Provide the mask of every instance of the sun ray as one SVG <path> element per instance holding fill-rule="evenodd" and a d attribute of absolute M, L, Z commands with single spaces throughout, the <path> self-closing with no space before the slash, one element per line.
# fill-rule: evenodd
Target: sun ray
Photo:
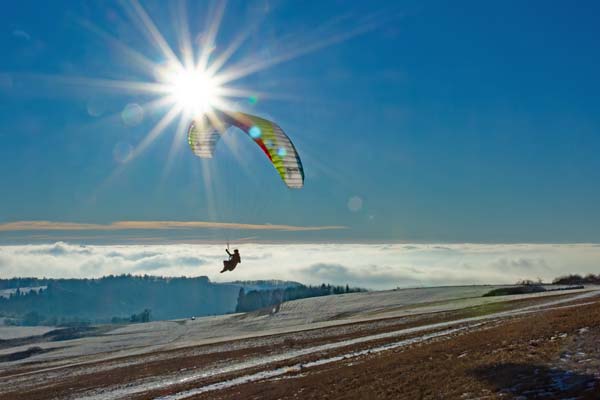
<path fill-rule="evenodd" d="M 48 83 L 77 86 L 92 87 L 96 89 L 103 89 L 116 90 L 128 92 L 156 94 L 162 95 L 169 92 L 170 87 L 164 83 L 151 82 L 145 81 L 117 80 L 101 78 L 94 78 L 78 76 L 55 75 L 37 74 L 25 74 L 21 76 L 31 79 L 39 79 Z"/>
<path fill-rule="evenodd" d="M 221 71 L 215 79 L 217 84 L 222 85 L 246 77 L 259 71 L 267 69 L 276 65 L 322 49 L 341 42 L 364 33 L 377 27 L 375 23 L 371 23 L 358 27 L 351 31 L 331 36 L 327 39 L 312 43 L 308 45 L 271 58 L 267 60 L 262 59 L 253 63 L 248 63 L 244 61 L 225 70 Z"/>
<path fill-rule="evenodd" d="M 194 54 L 187 16 L 187 10 L 186 1 L 178 1 L 176 20 L 172 22 L 178 31 L 178 35 L 179 45 L 182 56 L 182 61 L 185 68 L 191 68 L 194 63 Z"/>
<path fill-rule="evenodd" d="M 211 125 L 215 127 L 219 132 L 222 136 L 228 128 L 224 123 L 218 116 L 214 110 L 210 110 L 205 114 L 208 119 L 209 120 Z"/>
<path fill-rule="evenodd" d="M 186 142 L 185 137 L 187 132 L 186 128 L 189 122 L 184 114 L 180 114 L 178 123 L 176 129 L 167 158 L 167 160 L 160 179 L 161 183 L 159 186 L 162 186 L 164 182 L 169 174 L 173 164 L 175 157 L 179 152 L 182 148 Z"/>
<path fill-rule="evenodd" d="M 202 168 L 201 169 L 202 173 L 205 197 L 209 219 L 215 221 L 218 217 L 216 210 L 216 203 L 214 193 L 212 177 L 215 176 L 212 170 L 213 164 L 207 159 L 201 159 Z"/>
<path fill-rule="evenodd" d="M 150 113 L 158 111 L 165 108 L 165 107 L 172 106 L 172 100 L 166 97 L 161 97 L 145 103 L 140 104 L 141 107 L 144 111 L 146 113 L 150 112 Z"/>
<path fill-rule="evenodd" d="M 142 67 L 150 76 L 155 72 L 157 66 L 155 62 L 152 61 L 142 54 L 136 51 L 108 33 L 97 27 L 97 26 L 86 20 L 80 20 L 79 23 L 84 27 L 102 38 L 112 46 L 130 59 L 131 61 L 130 65 Z"/>
<path fill-rule="evenodd" d="M 132 160 L 138 156 L 153 142 L 178 115 L 181 111 L 176 105 L 170 109 L 170 111 L 162 117 L 159 121 L 150 131 L 135 149 L 131 153 L 130 160 Z"/>
<path fill-rule="evenodd" d="M 202 40 L 202 47 L 197 64 L 198 68 L 203 71 L 206 71 L 209 58 L 214 49 L 214 43 L 220 27 L 226 5 L 226 1 L 222 1 L 217 3 L 216 9 L 213 13 L 209 13 L 210 17 L 210 21 L 207 21 L 209 28 Z"/>
<path fill-rule="evenodd" d="M 235 104 L 224 97 L 222 96 L 216 96 L 213 100 L 211 110 L 215 110 L 224 111 L 230 109 L 235 108 Z"/>
<path fill-rule="evenodd" d="M 169 63 L 180 63 L 178 58 L 150 17 L 139 3 L 137 0 L 132 0 L 130 3 L 135 14 L 141 22 L 144 28 L 143 32 L 146 32 L 151 40 L 151 42 L 156 44 L 163 55 Z"/>
<path fill-rule="evenodd" d="M 239 33 L 224 51 L 211 63 L 207 67 L 207 72 L 213 75 L 217 74 L 220 69 L 227 63 L 231 57 L 240 47 L 246 40 L 254 30 L 258 24 L 256 21 L 251 28 L 243 30 Z"/>
<path fill-rule="evenodd" d="M 269 98 L 273 99 L 276 98 L 280 99 L 293 98 L 298 98 L 294 96 L 287 94 L 280 94 L 271 92 L 254 90 L 238 87 L 237 88 L 231 87 L 226 87 L 220 86 L 215 92 L 219 97 L 232 98 L 240 98 L 247 99 L 252 96 L 260 98 Z"/>

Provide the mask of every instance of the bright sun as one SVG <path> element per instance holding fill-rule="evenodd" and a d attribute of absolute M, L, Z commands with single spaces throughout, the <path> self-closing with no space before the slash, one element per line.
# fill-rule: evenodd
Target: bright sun
<path fill-rule="evenodd" d="M 105 38 L 135 66 L 151 77 L 151 79 L 131 80 L 92 79 L 73 78 L 73 83 L 90 85 L 97 87 L 151 95 L 152 99 L 141 105 L 134 103 L 121 113 L 127 125 L 136 125 L 142 121 L 146 113 L 166 111 L 126 159 L 132 160 L 159 137 L 173 121 L 179 120 L 169 156 L 169 165 L 183 140 L 190 122 L 204 116 L 208 117 L 215 126 L 224 127 L 219 116 L 229 110 L 243 110 L 246 101 L 253 107 L 259 99 L 273 95 L 238 86 L 235 82 L 278 64 L 342 41 L 373 28 L 373 23 L 368 19 L 350 32 L 323 34 L 322 30 L 317 30 L 324 39 L 311 42 L 310 38 L 297 40 L 297 46 L 291 45 L 285 52 L 278 54 L 268 52 L 267 57 L 250 54 L 233 57 L 244 42 L 255 34 L 258 24 L 251 28 L 239 32 L 228 45 L 217 50 L 216 41 L 226 2 L 218 2 L 212 11 L 207 12 L 207 26 L 193 35 L 189 28 L 185 6 L 180 2 L 177 33 L 179 49 L 173 49 L 138 1 L 122 3 L 127 11 L 157 52 L 159 61 L 145 56 L 135 48 L 131 48 L 117 38 L 89 24 L 90 28 Z"/>
<path fill-rule="evenodd" d="M 198 68 L 178 68 L 167 74 L 165 81 L 168 86 L 168 91 L 174 103 L 178 106 L 187 114 L 194 116 L 198 116 L 208 112 L 218 103 L 218 96 L 219 88 L 214 79 L 209 73 Z"/>

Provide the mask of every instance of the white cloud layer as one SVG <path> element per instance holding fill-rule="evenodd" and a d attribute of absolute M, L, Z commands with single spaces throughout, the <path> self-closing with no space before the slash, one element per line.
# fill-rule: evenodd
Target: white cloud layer
<path fill-rule="evenodd" d="M 555 245 L 533 244 L 455 244 L 449 245 L 417 244 L 244 244 L 241 248 L 242 262 L 233 273 L 220 274 L 222 259 L 226 258 L 223 246 L 190 244 L 156 245 L 78 245 L 59 242 L 53 244 L 37 245 L 0 246 L 0 278 L 19 276 L 54 277 L 98 277 L 103 275 L 128 273 L 173 276 L 190 276 L 205 275 L 214 281 L 269 279 L 294 280 L 309 284 L 331 283 L 379 289 L 414 286 L 472 284 L 509 284 L 521 279 L 541 279 L 548 281 L 557 276 L 572 273 L 600 273 L 600 245 L 591 244 Z"/>

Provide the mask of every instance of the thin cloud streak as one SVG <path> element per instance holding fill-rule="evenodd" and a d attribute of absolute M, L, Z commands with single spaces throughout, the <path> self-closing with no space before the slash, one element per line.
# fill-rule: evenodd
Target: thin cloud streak
<path fill-rule="evenodd" d="M 221 229 L 244 230 L 283 231 L 313 231 L 349 229 L 345 226 L 304 226 L 261 224 L 227 223 L 223 222 L 195 221 L 119 221 L 108 224 L 74 223 L 70 222 L 34 221 L 17 221 L 0 224 L 0 232 L 33 231 L 113 231 L 136 230 L 167 230 L 190 229 Z"/>

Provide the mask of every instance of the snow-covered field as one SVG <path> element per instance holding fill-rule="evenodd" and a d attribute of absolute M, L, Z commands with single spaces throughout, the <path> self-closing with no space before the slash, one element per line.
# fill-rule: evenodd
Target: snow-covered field
<path fill-rule="evenodd" d="M 41 290 L 45 290 L 47 286 L 38 286 L 36 287 L 23 287 L 18 289 L 21 294 L 27 294 L 31 291 L 35 291 L 38 292 Z M 16 288 L 12 288 L 10 289 L 4 289 L 0 290 L 0 297 L 8 298 L 12 295 L 16 293 L 17 289 Z"/>
<path fill-rule="evenodd" d="M 20 338 L 42 335 L 54 329 L 54 327 L 41 326 L 33 327 L 9 326 L 4 326 L 0 325 L 0 340 L 4 340 Z"/>
<path fill-rule="evenodd" d="M 63 341 L 33 342 L 0 350 L 0 381 L 0 397 L 14 388 L 6 385 L 10 381 L 35 398 L 36 388 L 46 382 L 68 382 L 78 376 L 93 377 L 107 372 L 108 379 L 116 379 L 112 370 L 126 369 L 144 375 L 138 368 L 152 365 L 162 372 L 147 376 L 128 379 L 126 385 L 115 383 L 90 384 L 71 398 L 96 398 L 101 399 L 124 398 L 198 381 L 207 382 L 212 390 L 232 386 L 210 380 L 233 374 L 250 382 L 290 372 L 286 368 L 298 368 L 332 362 L 373 352 L 381 352 L 478 327 L 489 322 L 565 306 L 574 300 L 585 302 L 600 295 L 600 287 L 512 296 L 480 297 L 494 287 L 488 286 L 466 286 L 399 290 L 347 294 L 306 299 L 284 303 L 278 313 L 259 312 L 173 321 L 161 321 L 130 325 L 100 332 L 95 336 Z M 480 306 L 492 306 L 495 311 L 479 316 L 456 314 Z M 36 352 L 18 360 L 9 360 L 10 356 L 27 350 L 36 345 Z M 204 392 L 193 389 L 189 392 L 182 389 L 175 390 L 182 398 Z M 177 359 L 200 357 L 191 366 L 183 367 Z M 326 354 L 305 364 L 298 364 L 294 360 Z M 514 299 L 512 308 L 504 309 L 496 307 Z M 275 366 L 288 361 L 292 363 L 285 368 Z M 446 314 L 457 316 L 452 320 L 444 320 Z M 237 352 L 249 355 L 241 357 L 231 355 Z M 299 347 L 293 343 L 307 342 Z M 338 353 L 348 347 L 347 353 Z"/>
<path fill-rule="evenodd" d="M 158 321 L 141 324 L 134 324 L 117 328 L 102 335 L 67 341 L 38 343 L 41 348 L 57 350 L 12 363 L 17 364 L 23 362 L 61 360 L 97 354 L 101 358 L 109 358 L 188 346 L 208 344 L 250 337 L 271 335 L 302 330 L 306 330 L 384 318 L 397 317 L 462 309 L 479 305 L 519 299 L 562 295 L 562 291 L 522 295 L 491 297 L 480 297 L 496 286 L 465 286 L 457 287 L 421 288 L 374 292 L 355 293 L 298 300 L 284 303 L 276 315 L 242 314 L 235 314 L 176 321 Z M 5 338 L 37 335 L 47 332 L 47 328 L 4 327 L 0 332 L 1 337 Z M 28 346 L 0 349 L 0 355 L 26 349 Z M 587 288 L 570 292 L 593 290 Z M 6 365 L 0 364 L 0 370 Z"/>

